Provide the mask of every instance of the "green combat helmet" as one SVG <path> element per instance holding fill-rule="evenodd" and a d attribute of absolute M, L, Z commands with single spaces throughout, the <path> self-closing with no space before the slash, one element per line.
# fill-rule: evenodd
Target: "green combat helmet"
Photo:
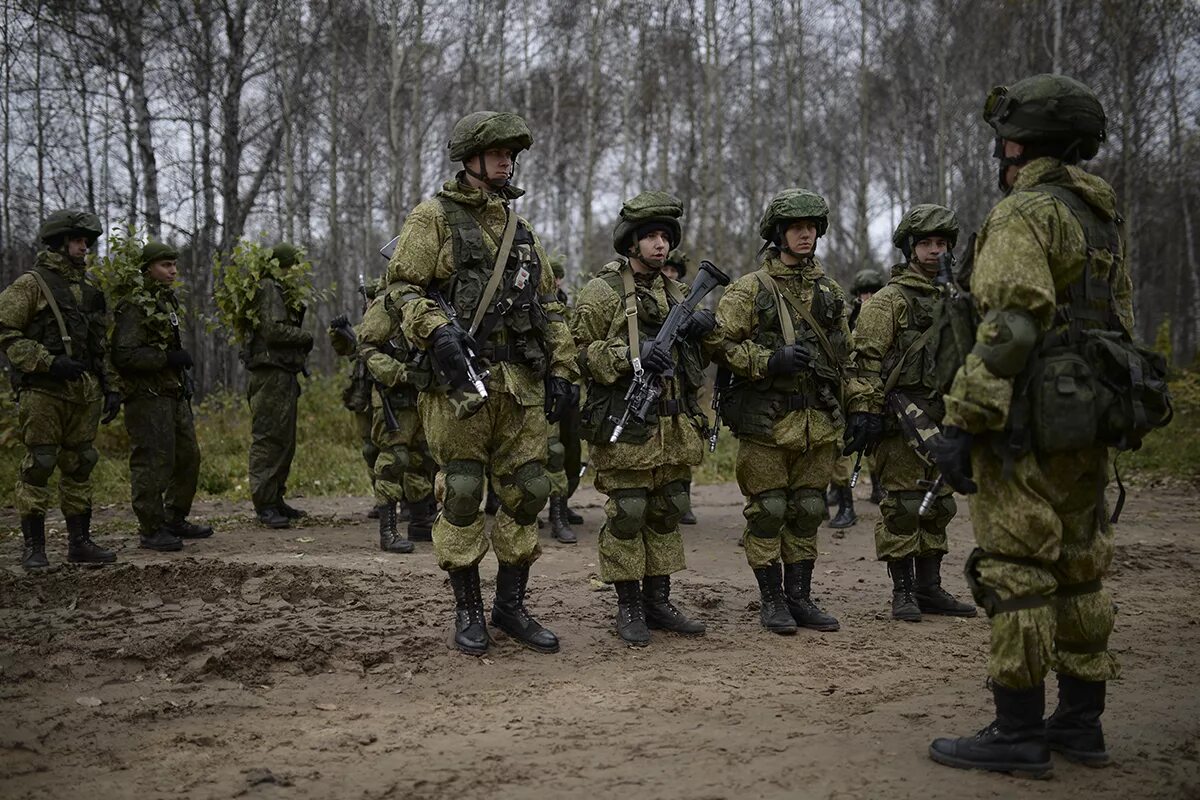
<path fill-rule="evenodd" d="M 87 238 L 89 247 L 93 245 L 102 233 L 102 227 L 98 216 L 92 213 L 80 210 L 70 209 L 65 209 L 52 212 L 46 217 L 39 227 L 38 236 L 39 240 L 44 243 L 50 243 L 62 237 L 82 236 Z"/>
<path fill-rule="evenodd" d="M 565 267 L 566 259 L 563 254 L 555 254 L 549 258 L 549 263 L 555 279 L 561 279 L 565 277 Z"/>
<path fill-rule="evenodd" d="M 920 204 L 909 210 L 901 219 L 892 236 L 892 243 L 905 254 L 905 258 L 911 258 L 913 245 L 921 239 L 936 235 L 941 236 L 947 240 L 952 251 L 956 245 L 959 231 L 959 225 L 955 213 L 944 206 L 933 204 Z"/>
<path fill-rule="evenodd" d="M 856 272 L 851 288 L 851 293 L 856 295 L 869 292 L 873 293 L 879 291 L 886 282 L 884 277 L 879 270 L 872 268 L 864 268 Z"/>
<path fill-rule="evenodd" d="M 985 102 L 983 117 L 1000 138 L 1022 143 L 1058 145 L 1084 161 L 1093 158 L 1106 137 L 1106 118 L 1102 104 L 1088 86 L 1066 76 L 1055 74 L 1039 74 L 1020 80 L 1011 87 L 998 86 L 992 89 Z"/>
<path fill-rule="evenodd" d="M 514 156 L 532 146 L 533 140 L 529 127 L 521 116 L 508 112 L 480 111 L 466 115 L 455 124 L 448 145 L 450 161 L 460 162 L 489 149 L 504 147 L 514 150 Z"/>
<path fill-rule="evenodd" d="M 678 273 L 678 279 L 681 280 L 686 276 L 688 270 L 689 262 L 688 256 L 684 251 L 677 249 L 672 249 L 667 258 L 666 264 L 675 268 Z"/>
<path fill-rule="evenodd" d="M 623 204 L 613 234 L 614 249 L 621 255 L 628 255 L 629 249 L 637 239 L 654 227 L 664 228 L 667 232 L 671 249 L 676 249 L 681 241 L 682 228 L 679 220 L 683 212 L 682 202 L 668 192 L 650 191 L 641 193 Z"/>
<path fill-rule="evenodd" d="M 153 241 L 149 241 L 142 247 L 141 258 L 141 265 L 143 269 L 148 267 L 155 262 L 162 261 L 177 260 L 179 255 L 177 250 L 169 245 L 161 242 Z"/>
<path fill-rule="evenodd" d="M 759 232 L 761 238 L 773 244 L 778 244 L 786 227 L 797 220 L 812 219 L 817 222 L 817 237 L 823 236 L 827 232 L 829 208 L 824 198 L 809 190 L 801 188 L 791 188 L 780 192 L 771 199 L 759 223 Z"/>
<path fill-rule="evenodd" d="M 293 266 L 299 261 L 301 254 L 301 250 L 293 244 L 285 242 L 280 242 L 273 247 L 271 251 L 271 257 L 278 262 L 280 268 L 286 269 Z"/>

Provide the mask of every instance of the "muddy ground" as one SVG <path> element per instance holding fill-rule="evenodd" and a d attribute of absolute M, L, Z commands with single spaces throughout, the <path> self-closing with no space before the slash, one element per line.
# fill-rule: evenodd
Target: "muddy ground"
<path fill-rule="evenodd" d="M 735 540 L 742 516 L 735 486 L 696 489 L 700 525 L 686 530 L 689 570 L 677 577 L 677 598 L 708 621 L 708 635 L 698 640 L 658 634 L 649 649 L 623 648 L 610 625 L 614 594 L 595 585 L 595 537 L 602 511 L 590 489 L 576 499 L 586 520 L 575 548 L 548 541 L 533 571 L 531 607 L 564 641 L 556 657 L 525 651 L 500 633 L 488 659 L 462 657 L 447 646 L 453 598 L 425 543 L 411 556 L 382 556 L 362 498 L 315 498 L 303 503 L 314 516 L 295 531 L 269 532 L 252 526 L 248 508 L 228 503 L 204 503 L 196 512 L 219 525 L 218 535 L 171 556 L 137 550 L 128 513 L 115 509 L 98 514 L 99 541 L 121 549 L 119 566 L 96 570 L 65 567 L 45 576 L 25 576 L 16 566 L 20 540 L 10 533 L 0 548 L 0 798 L 462 798 L 485 797 L 694 798 L 813 797 L 817 798 L 1200 797 L 1200 501 L 1191 492 L 1135 493 L 1125 511 L 1111 587 L 1121 608 L 1113 641 L 1125 674 L 1111 690 L 1106 725 L 1115 766 L 1097 771 L 1057 761 L 1053 779 L 1037 781 L 949 770 L 927 760 L 927 742 L 935 735 L 972 732 L 991 718 L 984 682 L 987 627 L 984 618 L 901 624 L 886 618 L 889 580 L 873 558 L 871 531 L 878 511 L 860 498 L 860 522 L 841 540 L 822 530 L 817 594 L 842 621 L 842 632 L 779 637 L 759 629 L 754 581 Z M 954 522 L 947 584 L 965 596 L 960 570 L 970 542 L 969 524 Z M 52 520 L 51 559 L 63 560 L 62 520 Z M 486 594 L 495 568 L 491 555 L 484 565 Z"/>

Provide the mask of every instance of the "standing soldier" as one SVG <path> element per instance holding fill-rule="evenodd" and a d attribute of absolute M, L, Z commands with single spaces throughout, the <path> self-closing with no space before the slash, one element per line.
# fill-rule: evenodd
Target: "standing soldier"
<path fill-rule="evenodd" d="M 448 572 L 456 602 L 455 645 L 466 654 L 483 655 L 489 646 L 477 567 L 489 548 L 480 507 L 489 473 L 501 502 L 491 538 L 499 563 L 491 622 L 525 645 L 542 652 L 558 652 L 558 638 L 531 616 L 524 605 L 530 566 L 540 554 L 536 519 L 551 493 L 546 470 L 547 421 L 557 421 L 570 401 L 577 372 L 575 353 L 545 253 L 529 225 L 508 206 L 524 193 L 511 183 L 518 154 L 533 144 L 526 121 L 516 114 L 485 111 L 468 114 L 455 124 L 448 146 L 450 160 L 462 163 L 462 170 L 432 198 L 421 203 L 408 215 L 389 266 L 387 302 L 402 309 L 405 339 L 426 351 L 442 380 L 433 390 L 420 393 L 419 408 L 429 445 L 440 469 L 437 479 L 442 508 L 432 531 L 438 564 Z"/>
<path fill-rule="evenodd" d="M 761 623 L 769 630 L 783 634 L 794 633 L 799 626 L 821 631 L 838 631 L 839 621 L 811 601 L 811 583 L 817 551 L 816 535 L 827 514 L 824 495 L 844 427 L 841 404 L 843 366 L 848 354 L 847 306 L 840 286 L 826 275 L 815 253 L 817 239 L 828 230 L 828 206 L 822 197 L 806 189 L 786 189 L 771 199 L 759 224 L 760 235 L 767 243 L 767 256 L 760 269 L 733 282 L 720 301 L 717 316 L 725 341 L 719 358 L 734 375 L 732 383 L 722 392 L 721 415 L 739 442 L 736 469 L 738 483 L 746 499 L 743 545 L 762 594 Z"/>
<path fill-rule="evenodd" d="M 313 346 L 313 336 L 301 328 L 306 308 L 302 302 L 289 300 L 280 284 L 272 278 L 264 277 L 258 288 L 254 302 L 258 324 L 240 355 L 249 372 L 248 395 L 252 421 L 252 440 L 249 451 L 249 477 L 252 498 L 259 522 L 269 528 L 288 528 L 292 520 L 305 516 L 305 512 L 288 505 L 284 500 L 287 480 L 296 448 L 297 406 L 300 390 L 297 374 L 306 371 L 306 358 Z M 290 244 L 281 242 L 272 249 L 272 257 L 281 269 L 289 269 L 298 263 L 302 251 Z"/>
<path fill-rule="evenodd" d="M 875 527 L 876 558 L 885 562 L 893 583 L 892 618 L 920 622 L 923 613 L 975 617 L 975 606 L 958 601 L 941 587 L 941 561 L 948 548 L 946 530 L 957 511 L 951 488 L 944 485 L 924 517 L 919 513 L 927 488 L 937 476 L 937 471 L 922 458 L 902 434 L 894 410 L 916 403 L 934 424 L 942 423 L 944 408 L 925 345 L 933 319 L 934 306 L 944 289 L 934 283 L 942 255 L 952 252 L 960 230 L 954 212 L 940 205 L 925 204 L 916 206 L 903 216 L 891 239 L 907 260 L 893 267 L 891 279 L 861 311 L 853 337 L 855 368 L 848 399 L 849 421 L 846 438 L 858 452 L 869 448 L 887 494 L 880 506 L 881 518 Z"/>
<path fill-rule="evenodd" d="M 343 314 L 331 320 L 327 331 L 331 346 L 337 355 L 351 360 L 352 366 L 349 381 L 342 394 L 343 406 L 354 415 L 356 431 L 361 445 L 361 453 L 367 466 L 373 495 L 375 491 L 375 465 L 380 451 L 372 439 L 372 383 L 364 360 L 358 353 L 356 337 L 348 317 Z M 360 280 L 359 291 L 362 297 L 362 312 L 364 316 L 368 304 L 375 294 L 375 283 L 369 287 Z M 371 519 L 378 519 L 379 509 L 374 504 L 366 516 Z"/>
<path fill-rule="evenodd" d="M 1040 74 L 991 91 L 983 117 L 995 131 L 1000 183 L 1006 196 L 991 210 L 978 236 L 970 287 L 982 319 L 973 346 L 945 398 L 945 439 L 935 453 L 944 478 L 956 490 L 971 494 L 971 517 L 978 546 L 968 560 L 968 582 L 992 625 L 989 669 L 996 719 L 974 737 L 934 740 L 929 751 L 934 760 L 950 766 L 1043 775 L 1052 769 L 1050 748 L 1073 760 L 1096 765 L 1108 762 L 1101 724 L 1107 681 L 1118 677 L 1118 664 L 1108 645 L 1116 608 L 1101 582 L 1110 567 L 1114 543 L 1103 502 L 1111 455 L 1105 447 L 1139 431 L 1131 412 L 1150 412 L 1149 399 L 1168 402 L 1157 366 L 1132 344 L 1131 286 L 1113 188 L 1078 165 L 1095 156 L 1107 130 L 1102 104 L 1087 86 L 1062 75 Z M 1091 371 L 1123 390 L 1109 396 L 1117 405 L 1098 409 Z M 1058 675 L 1058 708 L 1044 721 L 1045 677 L 1052 667 Z M 1111 373 L 1098 354 L 1108 352 L 1123 369 Z M 1144 381 L 1130 384 L 1130 369 L 1143 370 Z M 1125 404 L 1122 394 L 1136 396 L 1137 403 Z"/>
<path fill-rule="evenodd" d="M 578 538 L 570 525 L 574 524 L 569 515 L 568 500 L 578 486 L 581 463 L 581 442 L 579 436 L 579 413 L 578 386 L 574 386 L 572 402 L 560 420 L 551 426 L 548 446 L 547 473 L 551 482 L 551 493 L 548 511 L 552 538 L 564 544 L 575 544 Z M 570 323 L 569 299 L 561 284 L 565 274 L 565 258 L 561 255 L 555 255 L 549 260 L 554 275 L 557 299 L 566 310 L 565 316 Z"/>
<path fill-rule="evenodd" d="M 651 627 L 695 636 L 705 633 L 704 623 L 687 617 L 670 599 L 671 574 L 686 568 L 679 521 L 689 507 L 687 489 L 692 467 L 701 464 L 706 421 L 697 399 L 707 360 L 700 347 L 707 336 L 711 345 L 718 341 L 713 313 L 702 309 L 690 321 L 673 353 L 655 346 L 655 336 L 672 306 L 684 300 L 688 287 L 661 274 L 669 252 L 681 241 L 681 201 L 664 192 L 645 192 L 624 203 L 612 239 L 620 258 L 605 265 L 579 294 L 572 326 L 587 381 L 585 406 L 581 412 L 582 430 L 589 443 L 596 488 L 607 496 L 606 519 L 599 534 L 600 578 L 615 585 L 618 603 L 616 627 L 621 638 L 634 647 L 649 643 Z M 613 444 L 614 422 L 622 417 L 633 374 L 644 370 L 664 377 L 665 388 L 657 409 L 642 423 L 632 420 Z"/>
<path fill-rule="evenodd" d="M 171 287 L 176 281 L 178 252 L 167 244 L 150 241 L 141 249 L 142 283 L 115 308 L 111 358 L 121 378 L 125 394 L 124 423 L 131 443 L 130 466 L 132 505 L 140 527 L 140 547 L 162 551 L 182 550 L 183 540 L 211 537 L 213 529 L 186 521 L 196 492 L 201 458 L 190 404 L 192 356 L 182 345 L 179 324 L 180 305 Z"/>
<path fill-rule="evenodd" d="M 90 538 L 92 502 L 90 475 L 100 456 L 93 445 L 102 411 L 107 425 L 120 410 L 120 395 L 112 390 L 116 382 L 105 352 L 107 316 L 104 294 L 85 277 L 85 255 L 102 232 L 98 216 L 79 210 L 62 210 L 51 213 L 41 224 L 38 237 L 43 245 L 31 270 L 20 276 L 0 294 L 0 347 L 11 365 L 13 383 L 19 399 L 19 431 L 27 452 L 21 464 L 15 493 L 24 540 L 22 566 L 29 570 L 49 567 L 45 551 L 45 513 L 52 500 L 49 482 L 56 467 L 60 470 L 59 495 L 68 531 L 68 562 L 100 564 L 115 562 L 115 554 L 96 545 Z"/>
<path fill-rule="evenodd" d="M 682 283 L 687 276 L 689 260 L 685 252 L 676 248 L 669 253 L 662 271 L 665 278 Z M 689 480 L 686 487 L 689 499 L 689 509 L 681 516 L 680 525 L 693 525 L 697 524 L 694 508 L 691 504 L 691 480 Z"/>

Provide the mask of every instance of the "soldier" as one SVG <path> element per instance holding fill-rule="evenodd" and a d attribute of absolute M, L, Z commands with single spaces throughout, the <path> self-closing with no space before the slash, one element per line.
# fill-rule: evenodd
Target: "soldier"
<path fill-rule="evenodd" d="M 249 475 L 252 500 L 260 523 L 267 527 L 279 529 L 291 527 L 291 521 L 307 515 L 284 501 L 287 481 L 296 447 L 297 404 L 300 392 L 297 374 L 306 371 L 306 357 L 313 347 L 313 336 L 301 328 L 306 308 L 302 302 L 288 302 L 282 287 L 273 278 L 265 277 L 258 288 L 254 302 L 258 323 L 240 356 L 249 371 L 248 396 L 252 421 L 252 440 L 249 451 Z M 279 243 L 272 250 L 272 256 L 282 270 L 295 266 L 301 255 L 299 248 L 287 243 Z"/>
<path fill-rule="evenodd" d="M 674 248 L 668 255 L 667 260 L 662 270 L 664 277 L 677 282 L 683 282 L 688 272 L 689 260 L 685 252 Z M 691 504 L 691 480 L 689 479 L 686 488 L 689 499 L 689 507 L 679 520 L 681 525 L 693 525 L 698 524 L 694 509 Z"/>
<path fill-rule="evenodd" d="M 508 206 L 524 192 L 511 183 L 518 154 L 533 144 L 526 121 L 516 114 L 485 111 L 469 114 L 455 124 L 448 146 L 450 160 L 462 163 L 462 170 L 432 198 L 421 203 L 408 215 L 389 266 L 387 302 L 402 308 L 404 338 L 427 351 L 442 380 L 418 399 L 422 422 L 439 471 L 436 485 L 442 508 L 432 531 L 438 565 L 448 572 L 456 599 L 455 645 L 466 654 L 483 655 L 489 646 L 477 567 L 489 548 L 480 507 L 488 473 L 501 501 L 491 538 L 499 563 L 491 622 L 525 645 L 542 652 L 558 652 L 558 638 L 530 615 L 524 604 L 530 567 L 539 555 L 536 519 L 551 493 L 546 468 L 547 421 L 557 421 L 569 403 L 577 371 L 575 353 L 545 253 L 529 225 Z"/>
<path fill-rule="evenodd" d="M 211 537 L 213 528 L 186 521 L 196 492 L 201 458 L 190 404 L 192 356 L 182 345 L 179 324 L 180 305 L 171 288 L 177 278 L 177 251 L 168 245 L 153 241 L 145 243 L 141 253 L 142 285 L 115 307 L 111 357 L 124 385 L 124 423 L 131 443 L 130 476 L 133 508 L 139 522 L 141 547 L 161 551 L 182 550 L 183 540 Z"/>
<path fill-rule="evenodd" d="M 854 507 L 851 483 L 855 460 L 853 456 L 845 455 L 835 459 L 830 489 L 826 499 L 827 505 L 837 505 L 838 509 L 833 519 L 828 524 L 828 528 L 843 529 L 856 524 L 857 518 Z M 864 304 L 886 283 L 881 273 L 874 268 L 863 268 L 856 273 L 851 289 L 853 296 L 848 324 L 852 334 Z M 871 471 L 872 487 L 871 503 L 879 504 L 882 499 L 882 486 L 873 467 Z M 845 534 L 835 532 L 834 536 L 839 538 Z"/>
<path fill-rule="evenodd" d="M 116 380 L 105 352 L 107 313 L 104 295 L 85 276 L 86 255 L 102 231 L 97 215 L 77 210 L 52 212 L 39 227 L 39 239 L 43 245 L 31 270 L 21 275 L 0 294 L 0 347 L 9 361 L 19 404 L 18 427 L 26 452 L 20 468 L 15 493 L 24 541 L 22 566 L 29 571 L 49 567 L 45 551 L 45 513 L 51 502 L 50 480 L 56 467 L 60 470 L 59 494 L 68 532 L 68 562 L 102 564 L 115 562 L 115 554 L 96 545 L 90 538 L 92 502 L 90 475 L 100 456 L 93 445 L 99 422 L 110 423 L 120 411 L 120 396 L 114 389 Z"/>
<path fill-rule="evenodd" d="M 327 332 L 331 344 L 336 354 L 352 361 L 352 367 L 348 384 L 342 394 L 343 406 L 354 415 L 356 432 L 361 443 L 361 453 L 367 466 L 373 495 L 375 491 L 375 465 L 380 451 L 372 439 L 373 414 L 372 409 L 372 383 L 364 360 L 358 354 L 356 336 L 346 334 L 354 332 L 347 316 L 343 314 L 331 320 Z M 360 284 L 359 291 L 362 296 L 362 311 L 364 315 L 368 304 L 375 295 L 377 287 L 373 282 L 371 286 Z M 379 507 L 373 504 L 366 516 L 370 519 L 379 519 Z"/>
<path fill-rule="evenodd" d="M 734 281 L 720 301 L 716 315 L 725 339 L 719 358 L 735 377 L 723 394 L 721 416 L 739 441 L 736 470 L 739 486 L 746 498 L 743 546 L 762 593 L 761 622 L 769 631 L 791 634 L 800 626 L 820 631 L 838 631 L 840 623 L 811 600 L 811 583 L 817 551 L 816 532 L 827 515 L 824 493 L 840 444 L 843 422 L 841 403 L 843 366 L 848 353 L 847 307 L 841 287 L 826 275 L 815 254 L 816 242 L 828 229 L 828 206 L 822 197 L 806 189 L 786 189 L 770 200 L 758 228 L 768 254 L 759 270 Z"/>
<path fill-rule="evenodd" d="M 618 603 L 616 627 L 621 638 L 634 647 L 649 644 L 651 627 L 689 635 L 703 635 L 706 626 L 683 612 L 670 601 L 671 575 L 686 567 L 679 521 L 690 505 L 686 489 L 693 468 L 703 460 L 703 432 L 708 425 L 696 397 L 708 358 L 701 348 L 707 336 L 710 348 L 718 342 L 713 313 L 702 309 L 691 319 L 673 353 L 655 346 L 654 338 L 672 306 L 686 298 L 687 286 L 662 276 L 668 252 L 681 242 L 681 201 L 664 192 L 645 192 L 624 203 L 612 239 L 619 258 L 606 264 L 579 294 L 572 326 L 587 381 L 581 428 L 590 445 L 589 452 L 597 489 L 606 495 L 605 520 L 599 534 L 600 578 L 615 585 Z M 644 424 L 631 420 L 616 443 L 610 443 L 615 421 L 622 417 L 633 373 L 642 368 L 664 377 L 666 386 L 656 414 L 648 415 Z"/>
<path fill-rule="evenodd" d="M 579 411 L 578 386 L 574 386 L 572 401 L 568 410 L 558 422 L 550 426 L 550 437 L 548 443 L 547 474 L 551 482 L 551 493 L 548 510 L 552 538 L 564 544 L 575 544 L 578 538 L 571 527 L 572 521 L 569 514 L 568 500 L 578 486 L 581 463 L 581 442 L 579 436 Z M 559 254 L 550 258 L 551 267 L 554 275 L 557 299 L 567 311 L 565 316 L 570 322 L 569 299 L 561 284 L 565 274 L 565 258 Z"/>
<path fill-rule="evenodd" d="M 1118 663 L 1108 647 L 1115 606 L 1101 583 L 1113 556 L 1113 536 L 1103 504 L 1110 454 L 1098 437 L 1093 395 L 1074 389 L 1085 380 L 1078 363 L 1103 364 L 1080 356 L 1081 341 L 1132 347 L 1131 286 L 1112 186 L 1078 166 L 1095 155 L 1107 132 L 1103 106 L 1088 87 L 1066 76 L 1043 74 L 991 90 L 983 117 L 995 131 L 1000 183 L 1006 196 L 991 210 L 978 236 L 970 287 L 982 319 L 972 348 L 945 398 L 944 442 L 937 450 L 937 465 L 952 488 L 971 495 L 971 516 L 978 547 L 968 559 L 968 582 L 992 625 L 989 669 L 996 719 L 974 737 L 934 740 L 929 751 L 934 760 L 952 766 L 1042 775 L 1051 770 L 1050 748 L 1075 761 L 1096 765 L 1108 762 L 1100 719 L 1105 706 L 1106 682 L 1118 676 Z M 1044 722 L 1045 676 L 1053 666 L 1058 676 L 1058 708 Z M 1107 338 L 1083 335 L 1087 329 L 1108 330 Z"/>
<path fill-rule="evenodd" d="M 853 337 L 853 375 L 848 396 L 849 422 L 846 435 L 849 445 L 859 450 L 869 449 L 887 494 L 881 505 L 881 518 L 875 527 L 876 557 L 885 562 L 893 583 L 892 618 L 912 622 L 920 621 L 923 613 L 973 617 L 977 612 L 973 605 L 959 602 L 941 587 L 940 563 L 948 548 L 946 530 L 957 511 L 951 488 L 944 486 L 925 517 L 918 513 L 928 485 L 936 478 L 936 470 L 923 459 L 902 435 L 895 415 L 887 409 L 917 403 L 934 424 L 941 423 L 944 411 L 933 369 L 926 364 L 924 346 L 933 318 L 934 306 L 942 289 L 934 283 L 942 255 L 952 252 L 960 230 L 954 213 L 941 205 L 917 205 L 903 216 L 891 239 L 907 260 L 893 267 L 891 279 L 861 311 Z"/>

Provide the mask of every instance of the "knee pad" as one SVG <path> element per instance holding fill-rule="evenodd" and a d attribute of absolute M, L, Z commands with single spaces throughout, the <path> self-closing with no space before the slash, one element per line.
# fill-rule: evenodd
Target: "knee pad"
<path fill-rule="evenodd" d="M 690 499 L 687 482 L 680 480 L 666 484 L 648 497 L 647 527 L 652 531 L 662 534 L 670 534 L 677 529 L 683 516 L 690 508 Z"/>
<path fill-rule="evenodd" d="M 924 496 L 924 492 L 902 491 L 889 491 L 886 497 L 880 504 L 880 513 L 888 530 L 898 535 L 912 535 L 917 531 L 920 525 L 919 509 Z M 936 513 L 941 514 L 940 510 Z"/>
<path fill-rule="evenodd" d="M 377 475 L 384 480 L 395 483 L 400 482 L 406 472 L 410 469 L 412 459 L 409 449 L 404 446 L 393 446 L 380 453 L 380 457 L 377 461 Z"/>
<path fill-rule="evenodd" d="M 88 442 L 79 449 L 61 451 L 59 457 L 59 465 L 63 475 L 76 482 L 81 483 L 87 480 L 99 460 L 99 452 Z"/>
<path fill-rule="evenodd" d="M 53 445 L 37 445 L 29 448 L 28 456 L 21 472 L 21 480 L 28 485 L 40 487 L 46 487 L 58 461 L 58 448 Z"/>
<path fill-rule="evenodd" d="M 565 448 L 560 441 L 555 440 L 548 443 L 548 448 L 546 469 L 550 472 L 563 472 L 565 469 Z"/>
<path fill-rule="evenodd" d="M 750 496 L 750 505 L 743 511 L 751 534 L 763 538 L 775 538 L 779 536 L 787 518 L 788 510 L 787 493 L 785 489 L 775 489 Z"/>
<path fill-rule="evenodd" d="M 362 456 L 365 462 L 373 467 L 377 460 L 381 452 L 379 448 L 367 439 L 363 444 L 361 451 Z"/>
<path fill-rule="evenodd" d="M 551 493 L 551 483 L 544 466 L 540 462 L 530 461 L 518 468 L 512 475 L 502 479 L 499 493 L 502 507 L 519 525 L 530 525 L 536 523 L 538 513 L 544 508 Z"/>
<path fill-rule="evenodd" d="M 484 465 L 479 461 L 455 460 L 447 463 L 443 470 L 445 493 L 443 504 L 443 512 L 448 522 L 458 527 L 467 527 L 478 519 L 484 492 Z"/>
<path fill-rule="evenodd" d="M 815 489 L 799 489 L 794 491 L 789 495 L 790 509 L 793 513 L 793 525 L 797 535 L 806 538 L 814 536 L 821 523 L 828 517 L 828 511 L 823 490 Z"/>
<path fill-rule="evenodd" d="M 920 518 L 921 523 L 928 529 L 940 532 L 944 531 L 957 512 L 956 502 L 952 494 L 948 494 L 939 497 L 935 500 L 927 516 Z"/>
<path fill-rule="evenodd" d="M 610 499 L 616 511 L 607 522 L 610 531 L 615 538 L 626 540 L 634 539 L 645 525 L 649 503 L 647 490 L 639 488 L 615 490 L 611 492 Z"/>

